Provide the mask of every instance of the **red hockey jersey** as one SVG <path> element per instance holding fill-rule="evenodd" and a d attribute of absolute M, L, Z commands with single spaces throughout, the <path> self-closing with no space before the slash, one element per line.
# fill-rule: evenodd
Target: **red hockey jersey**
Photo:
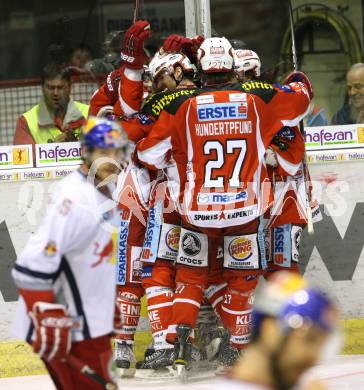
<path fill-rule="evenodd" d="M 149 168 L 159 169 L 167 167 L 171 194 L 178 203 L 179 211 L 184 219 L 195 226 L 219 228 L 248 223 L 262 214 L 272 203 L 272 192 L 264 161 L 264 155 L 274 136 L 283 126 L 295 126 L 305 116 L 310 99 L 305 86 L 300 83 L 294 83 L 284 87 L 267 83 L 254 81 L 243 84 L 228 84 L 217 87 L 210 87 L 195 91 L 196 96 L 183 95 L 165 108 L 150 134 L 138 144 L 138 159 Z M 303 158 L 304 144 L 301 134 L 297 131 L 290 147 L 285 153 L 280 164 L 288 174 L 294 175 L 298 169 Z M 168 171 L 170 150 L 176 163 Z"/>
<path fill-rule="evenodd" d="M 125 67 L 121 67 L 111 72 L 107 77 L 106 82 L 93 94 L 90 103 L 89 115 L 97 115 L 100 109 L 106 106 L 112 106 L 114 110 L 115 115 L 120 117 L 133 115 L 139 111 L 142 103 L 143 95 L 143 87 L 142 74 L 143 70 L 133 70 Z"/>

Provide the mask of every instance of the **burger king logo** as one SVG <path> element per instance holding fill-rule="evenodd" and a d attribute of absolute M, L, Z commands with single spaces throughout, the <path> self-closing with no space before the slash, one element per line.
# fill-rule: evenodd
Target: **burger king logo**
<path fill-rule="evenodd" d="M 166 244 L 167 246 L 171 251 L 178 252 L 180 236 L 180 228 L 178 227 L 174 227 L 168 231 L 166 235 Z"/>
<path fill-rule="evenodd" d="M 251 240 L 243 237 L 238 237 L 231 241 L 228 248 L 230 256 L 236 260 L 244 261 L 249 259 L 252 255 L 252 244 Z"/>

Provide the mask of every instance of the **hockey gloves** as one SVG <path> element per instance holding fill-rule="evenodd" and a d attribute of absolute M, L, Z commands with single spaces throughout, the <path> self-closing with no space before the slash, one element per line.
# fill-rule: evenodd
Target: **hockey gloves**
<path fill-rule="evenodd" d="M 298 71 L 293 71 L 287 76 L 284 82 L 285 85 L 291 83 L 296 82 L 300 82 L 304 84 L 308 92 L 311 101 L 314 95 L 311 83 L 308 77 L 305 73 Z"/>
<path fill-rule="evenodd" d="M 145 62 L 146 62 L 147 56 L 144 49 L 144 42 L 150 37 L 151 33 L 150 25 L 148 21 L 139 20 L 132 25 L 125 33 L 122 45 L 121 55 L 121 59 L 124 64 L 128 67 L 134 69 L 142 69 Z"/>
<path fill-rule="evenodd" d="M 33 348 L 34 352 L 38 353 L 42 359 L 49 361 L 53 359 L 64 359 L 70 351 L 71 345 L 71 329 L 75 326 L 74 322 L 69 316 L 64 305 L 45 302 L 36 302 L 33 306 L 33 310 L 29 314 L 32 319 L 35 329 L 35 339 L 33 343 Z"/>
<path fill-rule="evenodd" d="M 162 47 L 163 51 L 170 52 L 177 52 L 177 53 L 181 52 L 189 58 L 192 63 L 196 62 L 197 52 L 198 49 L 204 40 L 204 36 L 196 36 L 192 39 L 176 34 L 171 34 L 165 39 Z"/>
<path fill-rule="evenodd" d="M 265 160 L 266 164 L 274 168 L 278 166 L 277 154 L 272 147 L 268 147 L 266 151 L 265 158 Z"/>
<path fill-rule="evenodd" d="M 164 41 L 162 47 L 164 51 L 170 52 L 174 52 L 178 53 L 182 51 L 185 48 L 191 45 L 192 45 L 192 40 L 181 35 L 175 34 L 170 34 Z"/>

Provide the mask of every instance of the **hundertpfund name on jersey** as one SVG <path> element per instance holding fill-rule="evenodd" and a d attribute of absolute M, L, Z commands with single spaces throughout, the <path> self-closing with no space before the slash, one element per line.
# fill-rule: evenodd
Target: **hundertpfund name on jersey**
<path fill-rule="evenodd" d="M 199 123 L 195 124 L 195 128 L 196 136 L 224 136 L 231 135 L 248 134 L 252 133 L 252 121 L 217 121 L 219 122 Z"/>

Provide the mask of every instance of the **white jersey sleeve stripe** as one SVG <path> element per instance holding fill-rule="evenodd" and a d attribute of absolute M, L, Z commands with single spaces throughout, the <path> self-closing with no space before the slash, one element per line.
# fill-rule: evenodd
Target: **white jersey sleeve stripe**
<path fill-rule="evenodd" d="M 128 105 L 120 95 L 119 100 L 120 104 L 123 110 L 123 111 L 127 117 L 129 117 L 137 113 L 137 111 Z"/>
<path fill-rule="evenodd" d="M 281 121 L 283 125 L 283 126 L 294 127 L 298 125 L 299 125 L 300 121 L 304 119 L 309 113 L 310 111 L 310 107 L 308 107 L 306 111 L 302 114 L 293 119 L 289 120 L 283 120 Z"/>
<path fill-rule="evenodd" d="M 277 160 L 279 165 L 290 175 L 295 175 L 299 169 L 301 165 L 301 161 L 297 164 L 295 164 L 291 163 L 279 155 L 279 153 L 277 153 Z"/>
<path fill-rule="evenodd" d="M 136 81 L 137 82 L 142 80 L 143 69 L 133 70 L 135 69 L 125 68 L 124 70 L 124 74 L 126 78 L 132 81 Z"/>

